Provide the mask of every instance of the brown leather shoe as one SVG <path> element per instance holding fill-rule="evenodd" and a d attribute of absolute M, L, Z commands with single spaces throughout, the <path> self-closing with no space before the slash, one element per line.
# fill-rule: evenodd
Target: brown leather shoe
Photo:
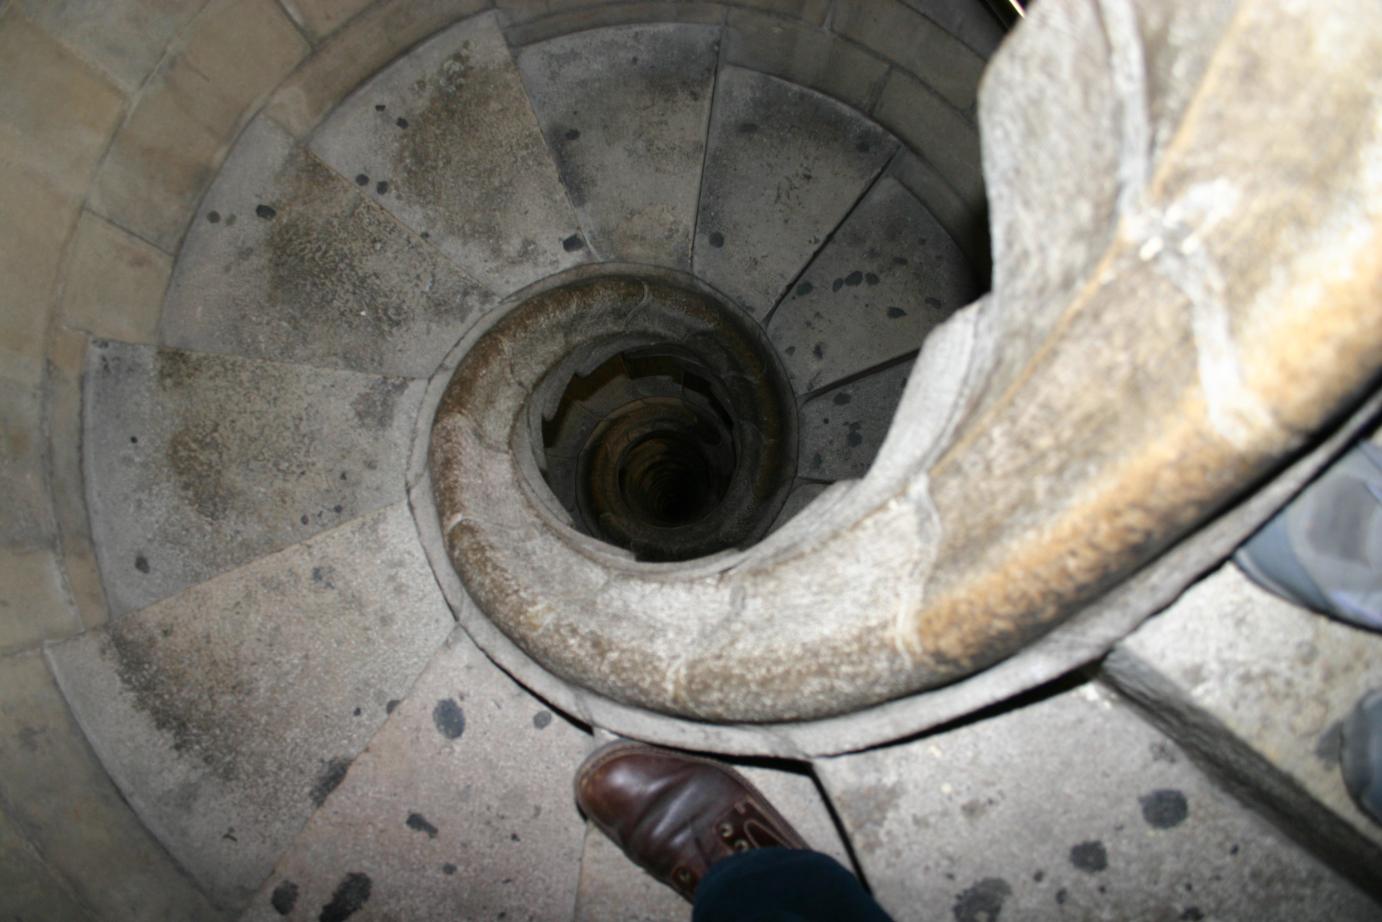
<path fill-rule="evenodd" d="M 582 812 L 634 862 L 690 900 L 710 865 L 737 852 L 766 847 L 808 848 L 807 844 L 757 789 L 733 769 L 716 762 L 636 743 L 614 742 L 592 753 L 578 770 L 575 783 L 576 801 Z"/>

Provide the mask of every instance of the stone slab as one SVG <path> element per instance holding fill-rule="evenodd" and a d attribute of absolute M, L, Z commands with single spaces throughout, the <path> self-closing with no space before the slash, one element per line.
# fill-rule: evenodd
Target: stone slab
<path fill-rule="evenodd" d="M 843 40 L 832 32 L 782 18 L 739 9 L 730 9 L 726 34 L 725 62 L 767 73 L 825 94 L 862 111 L 867 111 L 881 86 L 888 69 L 887 62 L 853 43 Z"/>
<path fill-rule="evenodd" d="M 69 636 L 81 630 L 81 623 L 67 598 L 57 557 L 50 548 L 29 548 L 0 546 L 0 651 L 19 649 L 36 645 L 44 640 Z"/>
<path fill-rule="evenodd" d="M 952 916 L 958 920 L 1092 918 L 1154 920 L 1220 919 L 1293 920 L 1304 919 L 1375 920 L 1379 905 L 1212 783 L 1181 751 L 1105 687 L 1087 682 L 949 731 L 864 753 L 815 763 L 880 903 L 901 922 Z"/>
<path fill-rule="evenodd" d="M 42 857 L 5 812 L 0 809 L 0 913 L 20 922 L 89 922 L 97 917 L 80 903 L 62 878 L 44 863 Z"/>
<path fill-rule="evenodd" d="M 308 818 L 348 773 L 350 764 L 386 719 L 390 701 L 403 696 L 454 624 L 422 554 L 407 506 L 397 503 L 48 650 L 54 671 L 76 718 L 116 784 L 150 830 L 222 907 L 239 908 L 252 896 Z"/>
<path fill-rule="evenodd" d="M 384 197 L 377 184 L 362 186 L 335 173 L 268 119 L 260 117 L 247 127 L 203 200 L 183 245 L 163 311 L 163 343 L 173 346 L 378 374 L 428 377 L 476 315 L 493 307 L 494 299 L 427 242 L 401 225 L 379 203 Z"/>
<path fill-rule="evenodd" d="M 929 165 L 908 150 L 896 157 L 888 173 L 902 184 L 927 208 L 966 255 L 982 288 L 987 291 L 992 271 L 987 209 L 984 201 L 967 201 Z"/>
<path fill-rule="evenodd" d="M 691 25 L 657 24 L 585 31 L 523 48 L 515 54 L 539 121 L 556 160 L 561 179 L 598 258 L 688 270 L 719 43 L 719 29 Z"/>
<path fill-rule="evenodd" d="M 1263 801 L 1307 842 L 1335 861 L 1368 875 L 1382 864 L 1382 828 L 1359 809 L 1346 792 L 1339 767 L 1340 726 L 1357 700 L 1370 690 L 1382 687 L 1382 637 L 1295 606 L 1253 584 L 1235 565 L 1227 564 L 1189 589 L 1177 601 L 1124 640 L 1105 662 L 1108 676 L 1149 708 L 1162 726 L 1240 785 L 1254 800 Z"/>
<path fill-rule="evenodd" d="M 757 317 L 766 317 L 788 286 L 852 208 L 896 149 L 896 141 L 860 113 L 824 96 L 765 75 L 735 67 L 725 67 L 718 77 L 702 186 L 694 253 L 695 274 L 733 299 Z"/>
<path fill-rule="evenodd" d="M 489 289 L 503 296 L 555 272 L 587 261 L 589 251 L 563 188 L 514 62 L 491 13 L 464 20 L 410 52 L 353 93 L 318 129 L 310 148 L 341 174 L 388 187 L 378 200 L 407 226 L 430 237 L 433 243 Z"/>
<path fill-rule="evenodd" d="M 971 208 L 983 209 L 986 196 L 978 131 L 970 120 L 952 107 L 929 87 L 900 70 L 893 70 L 888 76 L 872 112 L 873 117 L 903 140 L 912 151 L 930 164 Z"/>
<path fill-rule="evenodd" d="M 718 25 L 724 22 L 727 10 L 720 3 L 697 0 L 634 0 L 629 2 L 564 9 L 533 19 L 516 17 L 501 5 L 504 34 L 511 47 L 516 48 L 586 30 L 605 27 L 668 22 L 704 25 Z"/>
<path fill-rule="evenodd" d="M 884 176 L 873 186 L 813 260 L 769 318 L 767 328 L 798 394 L 815 391 L 918 350 L 930 330 L 978 296 L 979 288 L 966 257 L 924 205 L 896 180 Z"/>
<path fill-rule="evenodd" d="M 344 914 L 331 915 L 326 907 L 358 904 L 361 919 L 570 919 L 574 903 L 585 827 L 572 801 L 572 775 L 587 751 L 589 735 L 555 714 L 496 667 L 457 628 L 329 799 L 283 856 L 244 916 L 245 920 L 345 918 Z"/>
<path fill-rule="evenodd" d="M 41 653 L 34 652 L 0 658 L 0 803 L 4 803 L 47 863 L 83 905 L 97 909 L 101 918 L 117 922 L 143 922 L 147 920 L 213 920 L 227 917 L 212 907 L 124 801 L 72 717 Z M 0 911 L 13 908 L 10 889 L 0 885 Z M 40 918 L 21 913 L 20 919 Z"/>
<path fill-rule="evenodd" d="M 816 395 L 801 406 L 799 424 L 800 442 L 799 471 L 802 475 L 831 481 L 852 478 L 861 478 L 868 471 L 892 424 L 897 406 L 907 382 L 914 360 L 905 359 L 877 371 Z"/>
<path fill-rule="evenodd" d="M 828 483 L 800 480 L 793 487 L 770 531 L 775 531 L 805 509 L 813 500 L 828 488 Z"/>
<path fill-rule="evenodd" d="M 113 615 L 122 614 L 402 498 L 406 440 L 422 389 L 421 382 L 100 341 L 89 350 L 84 399 L 84 465 L 94 541 Z"/>
<path fill-rule="evenodd" d="M 831 28 L 888 58 L 898 66 L 912 73 L 959 111 L 972 110 L 985 59 L 966 45 L 936 20 L 912 8 L 901 0 L 839 0 L 835 7 Z M 980 3 L 972 3 L 969 17 L 979 18 L 988 15 Z M 957 6 L 949 3 L 928 3 L 928 7 Z M 948 17 L 952 26 L 958 24 L 959 17 Z"/>
<path fill-rule="evenodd" d="M 85 331 L 99 337 L 139 343 L 156 343 L 159 314 L 173 263 L 172 257 L 90 211 L 82 211 L 72 246 L 72 253 L 62 285 L 61 318 L 65 326 Z"/>
<path fill-rule="evenodd" d="M 339 28 L 370 4 L 373 0 L 283 0 L 285 10 L 296 23 L 306 31 L 315 40 L 319 40 Z"/>
<path fill-rule="evenodd" d="M 0 545 L 34 547 L 45 546 L 52 537 L 54 525 L 50 501 L 46 491 L 44 464 L 44 438 L 42 420 L 42 397 L 38 387 L 0 377 L 0 496 L 4 497 L 5 511 L 0 520 Z"/>

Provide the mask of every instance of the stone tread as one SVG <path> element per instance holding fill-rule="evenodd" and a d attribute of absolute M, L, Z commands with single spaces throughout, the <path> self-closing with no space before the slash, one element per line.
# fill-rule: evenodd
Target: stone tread
<path fill-rule="evenodd" d="M 268 118 L 259 117 L 246 128 L 202 202 L 181 251 L 162 312 L 162 343 L 177 347 L 385 375 L 421 377 L 430 376 L 470 323 L 494 306 L 494 297 L 454 266 L 439 250 L 400 224 L 379 202 L 389 194 L 379 180 L 362 186 L 334 172 Z"/>
<path fill-rule="evenodd" d="M 571 777 L 589 748 L 590 736 L 551 711 L 491 663 L 460 629 L 456 629 L 339 785 L 290 846 L 242 918 L 256 921 L 328 918 L 326 907 L 358 905 L 361 919 L 570 919 L 574 906 L 585 827 L 574 805 Z"/>
<path fill-rule="evenodd" d="M 910 358 L 818 394 L 803 403 L 800 414 L 800 443 L 799 470 L 802 475 L 831 481 L 863 477 L 870 467 L 890 429 L 898 403 L 906 386 L 914 361 Z"/>
<path fill-rule="evenodd" d="M 1377 919 L 1378 905 L 1210 781 L 1185 755 L 1105 686 L 1087 682 L 989 718 L 914 741 L 815 763 L 879 901 L 901 922 L 952 915 L 957 920 L 1100 918 L 1150 920 L 1237 919 Z"/>
<path fill-rule="evenodd" d="M 688 25 L 659 24 L 585 31 L 525 47 L 515 54 L 536 114 L 552 150 L 562 181 L 589 237 L 589 244 L 598 258 L 689 270 L 707 127 L 712 98 L 720 30 Z"/>
<path fill-rule="evenodd" d="M 858 112 L 815 92 L 743 68 L 723 67 L 718 75 L 705 161 L 694 251 L 695 274 L 760 319 L 766 317 L 786 289 L 864 193 L 898 146 L 894 138 Z"/>
<path fill-rule="evenodd" d="M 472 277 L 500 296 L 588 260 L 590 254 L 513 60 L 491 12 L 467 19 L 430 39 L 368 81 L 340 105 L 315 133 L 309 148 L 341 175 L 354 177 L 375 188 L 388 184 L 377 200 L 409 228 L 426 236 Z"/>
<path fill-rule="evenodd" d="M 84 395 L 83 459 L 93 536 L 112 612 L 118 617 L 338 524 L 402 499 L 405 451 L 424 386 L 419 382 L 207 354 L 98 341 L 88 350 Z"/>
<path fill-rule="evenodd" d="M 150 830 L 222 907 L 241 907 L 387 716 L 388 702 L 403 695 L 455 623 L 424 559 L 407 505 L 398 503 L 202 584 L 169 599 L 48 650 L 50 662 L 75 717 L 116 784 Z"/>

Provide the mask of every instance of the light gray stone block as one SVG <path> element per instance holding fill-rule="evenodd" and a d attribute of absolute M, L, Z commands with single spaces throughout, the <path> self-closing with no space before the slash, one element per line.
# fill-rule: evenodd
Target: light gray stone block
<path fill-rule="evenodd" d="M 589 243 L 597 257 L 688 270 L 718 49 L 718 28 L 662 24 L 585 31 L 523 48 L 515 56 L 567 192 L 590 238 Z"/>
<path fill-rule="evenodd" d="M 1229 563 L 1188 590 L 1181 598 L 1122 642 L 1105 662 L 1108 676 L 1149 708 L 1162 726 L 1221 771 L 1313 847 L 1339 864 L 1376 883 L 1375 869 L 1382 865 L 1382 828 L 1361 811 L 1347 794 L 1339 768 L 1340 727 L 1359 697 L 1382 685 L 1382 637 L 1298 607 L 1254 585 L 1236 566 Z"/>
<path fill-rule="evenodd" d="M 871 374 L 817 395 L 802 406 L 799 429 L 801 442 L 799 470 L 803 476 L 831 480 L 862 477 L 871 465 L 893 421 L 896 408 L 907 382 L 914 360 L 906 359 Z"/>
<path fill-rule="evenodd" d="M 450 263 L 441 252 L 398 223 L 379 203 L 389 197 L 376 180 L 360 186 L 332 171 L 269 119 L 260 117 L 247 127 L 204 199 L 184 243 L 164 307 L 161 342 L 179 347 L 381 374 L 421 377 L 431 374 L 472 319 L 494 306 L 494 298 Z"/>
<path fill-rule="evenodd" d="M 570 919 L 574 904 L 585 828 L 572 798 L 572 775 L 587 751 L 589 736 L 548 709 L 496 667 L 457 628 L 332 795 L 289 848 L 250 906 L 245 920 L 346 918 L 325 913 L 323 908 L 354 893 L 364 919 Z"/>
<path fill-rule="evenodd" d="M 876 183 L 812 261 L 768 320 L 768 334 L 782 357 L 797 394 L 815 391 L 919 349 L 927 334 L 948 316 L 974 299 L 980 291 L 966 258 L 929 211 L 899 182 L 885 176 Z"/>
<path fill-rule="evenodd" d="M 50 662 L 75 716 L 109 773 L 146 825 L 220 905 L 235 908 L 248 901 L 311 814 L 346 775 L 352 761 L 386 719 L 389 701 L 402 697 L 454 624 L 423 557 L 406 504 L 398 504 L 217 578 L 102 629 L 49 649 Z"/>
<path fill-rule="evenodd" d="M 858 112 L 824 96 L 765 75 L 735 67 L 725 67 L 718 78 L 702 187 L 694 255 L 695 273 L 759 318 L 765 317 L 789 285 L 851 209 L 896 149 L 896 141 Z"/>
<path fill-rule="evenodd" d="M 420 382 L 149 347 L 97 342 L 89 349 L 84 401 L 84 467 L 96 549 L 113 614 L 119 615 L 402 498 L 406 442 L 423 386 Z"/>
<path fill-rule="evenodd" d="M 953 915 L 956 920 L 1094 918 L 1154 920 L 1231 919 L 1278 920 L 1319 919 L 1362 920 L 1377 919 L 1378 905 L 1209 781 L 1182 752 L 1106 688 L 1089 682 L 1023 707 L 909 743 L 817 763 L 817 769 L 843 821 L 877 898 L 901 922 Z"/>
<path fill-rule="evenodd" d="M 343 176 L 362 178 L 372 187 L 389 184 L 378 200 L 407 226 L 429 238 L 469 274 L 501 297 L 555 272 L 586 261 L 590 255 L 513 61 L 492 14 L 482 14 L 455 25 L 407 54 L 356 91 L 318 129 L 310 148 Z"/>

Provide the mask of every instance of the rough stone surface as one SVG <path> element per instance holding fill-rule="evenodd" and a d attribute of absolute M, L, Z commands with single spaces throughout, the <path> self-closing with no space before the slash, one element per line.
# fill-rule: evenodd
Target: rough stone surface
<path fill-rule="evenodd" d="M 1164 727 L 1247 789 L 1253 789 L 1309 843 L 1364 873 L 1382 864 L 1382 828 L 1359 809 L 1345 790 L 1339 766 L 1339 727 L 1365 692 L 1382 686 L 1382 637 L 1302 609 L 1256 586 L 1231 563 L 1191 588 L 1175 603 L 1122 642 L 1105 663 L 1109 676 L 1150 708 Z"/>
<path fill-rule="evenodd" d="M 803 272 L 768 320 L 767 328 L 798 394 L 815 391 L 917 350 L 933 328 L 979 293 L 967 260 L 929 211 L 897 181 L 884 176 L 875 184 Z"/>
<path fill-rule="evenodd" d="M 82 625 L 73 611 L 64 590 L 57 557 L 49 548 L 0 547 L 0 651 L 31 646 L 44 640 L 68 636 L 79 631 Z"/>
<path fill-rule="evenodd" d="M 972 50 L 934 20 L 911 8 L 900 0 L 841 0 L 835 6 L 832 27 L 841 34 L 874 50 L 916 76 L 958 110 L 971 110 L 974 106 L 979 80 L 984 64 L 984 57 Z M 970 17 L 976 18 L 988 16 L 980 4 L 970 4 Z M 938 4 L 954 8 L 956 4 Z"/>
<path fill-rule="evenodd" d="M 164 309 L 164 343 L 173 346 L 373 373 L 415 377 L 430 375 L 476 314 L 493 307 L 492 297 L 453 266 L 437 249 L 400 225 L 381 205 L 376 183 L 362 187 L 332 171 L 269 120 L 260 117 L 247 128 L 204 199 L 181 252 Z"/>
<path fill-rule="evenodd" d="M 159 313 L 173 261 L 170 256 L 91 212 L 83 211 L 72 246 L 72 254 L 62 286 L 61 315 L 64 324 L 100 337 L 138 343 L 156 342 Z"/>
<path fill-rule="evenodd" d="M 913 365 L 913 359 L 904 359 L 887 367 L 819 394 L 802 405 L 800 420 L 801 448 L 799 470 L 803 476 L 831 480 L 862 477 L 872 463 L 894 419 L 895 412 Z"/>
<path fill-rule="evenodd" d="M 84 459 L 94 538 L 113 614 L 122 614 L 403 497 L 404 442 L 423 387 L 419 382 L 117 343 L 97 343 L 89 352 L 85 399 Z"/>
<path fill-rule="evenodd" d="M 0 809 L 0 911 L 21 922 L 89 922 L 97 917 L 78 901 L 65 881 L 44 863 L 41 856 L 10 817 Z"/>
<path fill-rule="evenodd" d="M 491 663 L 458 628 L 440 650 L 343 781 L 291 845 L 249 907 L 245 920 L 318 919 L 353 875 L 362 917 L 382 919 L 570 919 L 575 897 L 584 827 L 572 798 L 571 779 L 587 748 L 589 736 L 550 711 Z M 294 892 L 293 909 L 285 913 L 274 902 Z"/>
<path fill-rule="evenodd" d="M 1183 753 L 1107 690 L 1089 682 L 992 717 L 913 742 L 817 763 L 817 770 L 840 815 L 877 898 L 899 922 L 954 916 L 960 922 L 1014 918 L 1214 919 L 1294 920 L 1304 918 L 1375 919 L 1379 906 L 1206 779 Z"/>
<path fill-rule="evenodd" d="M 588 260 L 589 253 L 517 71 L 492 14 L 483 14 L 452 27 L 386 69 L 341 104 L 314 137 L 311 149 L 341 174 L 363 180 L 379 193 L 379 201 L 411 229 L 426 235 L 469 274 L 501 296 L 552 273 Z"/>
<path fill-rule="evenodd" d="M 842 40 L 832 32 L 782 18 L 731 8 L 726 31 L 725 62 L 770 74 L 828 95 L 862 111 L 867 111 L 880 88 L 888 67 L 887 62 L 852 43 Z"/>
<path fill-rule="evenodd" d="M 423 558 L 407 508 L 400 503 L 210 581 L 99 630 L 48 649 L 53 668 L 76 717 L 115 782 L 142 820 L 221 906 L 237 908 L 252 895 L 311 814 L 348 773 L 350 764 L 386 719 L 388 702 L 403 696 L 454 623 Z"/>
<path fill-rule="evenodd" d="M 718 49 L 718 29 L 666 24 L 586 31 L 524 48 L 515 55 L 540 123 L 554 155 L 562 181 L 590 239 L 586 243 L 602 258 L 688 270 Z"/>
<path fill-rule="evenodd" d="M 697 225 L 694 262 L 696 274 L 761 319 L 774 307 L 780 296 L 857 201 L 896 148 L 896 141 L 859 113 L 825 97 L 768 76 L 734 67 L 725 67 L 718 78 Z"/>
<path fill-rule="evenodd" d="M 308 45 L 274 0 L 215 0 L 189 25 L 176 50 L 150 78 L 116 137 L 96 178 L 89 202 L 95 211 L 169 252 L 174 252 L 196 204 L 248 107 L 286 76 L 308 51 Z"/>
<path fill-rule="evenodd" d="M 40 653 L 34 652 L 0 658 L 0 799 L 17 825 L 27 832 L 37 851 L 83 905 L 96 908 L 100 918 L 118 922 L 219 919 L 224 915 L 214 910 L 133 813 L 107 775 L 72 716 Z M 0 885 L 0 912 L 15 912 L 14 890 Z M 18 919 L 45 918 L 20 911 Z"/>

